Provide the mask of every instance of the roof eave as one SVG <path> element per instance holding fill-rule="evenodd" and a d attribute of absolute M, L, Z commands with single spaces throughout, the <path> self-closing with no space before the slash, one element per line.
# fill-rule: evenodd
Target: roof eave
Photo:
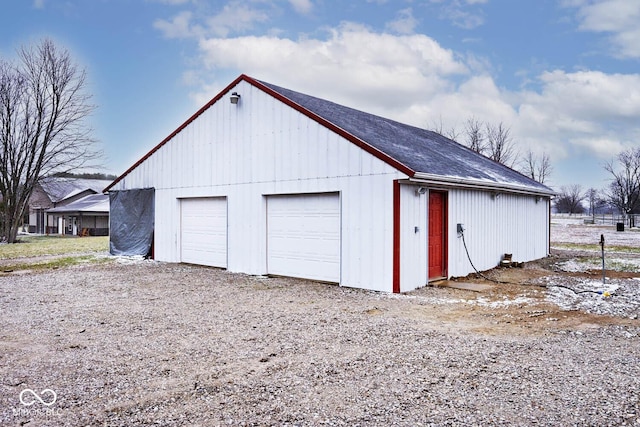
<path fill-rule="evenodd" d="M 53 210 L 47 210 L 46 213 L 53 214 L 71 214 L 75 213 L 80 214 L 86 214 L 105 215 L 109 215 L 109 211 L 107 210 L 84 210 L 80 209 L 66 210 L 55 210 L 51 209 Z"/>
<path fill-rule="evenodd" d="M 557 194 L 550 189 L 545 189 L 523 186 L 515 184 L 493 182 L 476 180 L 467 178 L 443 176 L 418 172 L 408 181 L 419 183 L 449 187 L 464 188 L 489 191 L 501 191 L 511 193 L 523 194 L 547 197 L 552 197 Z"/>
<path fill-rule="evenodd" d="M 227 93 L 242 81 L 246 82 L 279 100 L 315 121 L 345 138 L 361 148 L 395 168 L 406 175 L 411 176 L 415 173 L 412 169 L 371 145 L 323 118 L 303 107 L 277 92 L 261 82 L 242 73 L 232 82 L 168 136 L 153 148 L 105 188 L 101 192 L 107 193 L 135 169 L 185 128 L 192 122 L 207 110 Z"/>

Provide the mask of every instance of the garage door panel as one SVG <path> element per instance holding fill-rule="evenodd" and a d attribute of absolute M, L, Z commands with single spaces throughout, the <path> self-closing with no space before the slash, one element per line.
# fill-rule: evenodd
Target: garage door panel
<path fill-rule="evenodd" d="M 334 282 L 340 282 L 340 218 L 339 197 L 337 193 L 327 194 L 295 195 L 287 196 L 272 196 L 268 198 L 268 273 L 273 274 Z"/>
<path fill-rule="evenodd" d="M 198 199 L 182 199 L 181 204 L 181 262 L 227 268 L 227 207 L 225 198 L 200 198 Z"/>

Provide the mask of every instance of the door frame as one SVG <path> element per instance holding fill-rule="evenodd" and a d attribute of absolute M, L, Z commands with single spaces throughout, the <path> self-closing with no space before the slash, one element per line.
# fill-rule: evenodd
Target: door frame
<path fill-rule="evenodd" d="M 225 257 L 224 266 L 207 264 L 193 264 L 196 265 L 202 265 L 210 267 L 228 269 L 229 263 L 229 212 L 228 197 L 225 195 L 222 196 L 215 195 L 211 196 L 181 197 L 177 197 L 178 205 L 178 224 L 177 255 L 180 263 L 191 263 L 188 261 L 183 261 L 183 212 L 185 204 L 183 203 L 197 200 L 202 201 L 224 201 L 225 207 L 225 253 L 226 251 Z M 155 235 L 152 240 L 152 244 L 150 249 L 152 254 L 151 258 L 154 259 L 154 245 Z"/>
<path fill-rule="evenodd" d="M 279 277 L 280 275 L 269 272 L 269 234 L 270 230 L 269 225 L 269 201 L 277 198 L 315 196 L 337 196 L 339 221 L 338 230 L 338 258 L 339 264 L 337 281 L 330 281 L 314 278 L 295 276 L 280 276 L 283 277 L 295 277 L 325 283 L 338 284 L 339 286 L 342 282 L 343 266 L 343 240 L 342 217 L 343 213 L 342 208 L 342 191 L 321 191 L 319 192 L 281 193 L 275 193 L 263 194 L 265 230 L 264 228 L 265 250 L 264 257 L 265 267 L 265 275 Z"/>
<path fill-rule="evenodd" d="M 427 200 L 427 248 L 426 252 L 427 256 L 427 282 L 431 282 L 448 278 L 448 208 L 449 210 L 448 201 L 448 191 L 445 190 L 429 189 Z M 438 193 L 442 195 L 443 206 L 442 213 L 442 260 L 443 266 L 442 275 L 431 277 L 430 274 L 431 263 L 429 247 L 429 243 L 431 239 L 430 225 L 430 199 L 432 193 Z"/>

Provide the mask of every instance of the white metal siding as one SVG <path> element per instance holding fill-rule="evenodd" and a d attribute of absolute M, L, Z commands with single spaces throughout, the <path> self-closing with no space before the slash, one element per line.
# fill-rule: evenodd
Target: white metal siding
<path fill-rule="evenodd" d="M 448 255 L 447 264 L 449 276 L 465 276 L 474 271 L 467 258 L 461 238 L 457 235 L 456 224 L 461 222 L 465 228 L 465 239 L 474 265 L 481 270 L 487 270 L 497 266 L 504 253 L 512 253 L 515 261 L 529 261 L 548 256 L 548 199 L 538 199 L 534 196 L 507 194 L 501 194 L 496 198 L 491 192 L 481 191 L 452 189 L 447 191 L 448 227 Z M 401 291 L 405 292 L 427 284 L 428 256 L 426 249 L 428 245 L 428 194 L 416 195 L 417 186 L 401 185 L 401 268 L 400 273 Z M 419 227 L 416 234 L 415 226 Z"/>
<path fill-rule="evenodd" d="M 227 209 L 226 198 L 195 198 L 181 200 L 181 262 L 226 268 L 227 264 Z"/>
<path fill-rule="evenodd" d="M 242 92 L 242 101 L 237 106 L 230 104 L 227 97 L 212 106 L 118 183 L 113 190 L 153 187 L 157 189 L 180 188 L 204 188 L 215 186 L 260 183 L 274 183 L 347 177 L 363 177 L 383 174 L 400 178 L 405 177 L 390 166 L 341 137 L 251 85 L 241 82 L 234 91 Z"/>
<path fill-rule="evenodd" d="M 497 266 L 505 253 L 512 253 L 514 261 L 528 261 L 548 256 L 548 198 L 539 199 L 534 196 L 501 193 L 496 197 L 493 193 L 484 191 L 458 190 L 450 190 L 449 195 L 449 272 L 450 276 L 464 276 L 474 271 L 463 248 L 463 241 L 457 236 L 456 223 L 464 224 L 466 242 L 473 264 L 480 270 L 486 270 Z"/>
<path fill-rule="evenodd" d="M 340 206 L 338 194 L 308 194 L 306 195 L 273 196 L 267 197 L 267 273 L 340 283 Z"/>
<path fill-rule="evenodd" d="M 228 210 L 227 237 L 227 269 L 257 275 L 267 273 L 267 208 L 266 195 L 339 192 L 341 221 L 340 285 L 383 291 L 392 291 L 393 261 L 393 180 L 409 178 L 382 161 L 246 82 L 242 82 L 230 90 L 239 92 L 243 96 L 239 105 L 231 105 L 226 95 L 142 163 L 115 186 L 114 190 L 152 187 L 156 189 L 155 254 L 157 260 L 177 262 L 181 260 L 180 239 L 180 198 L 226 197 Z M 495 267 L 503 252 L 512 252 L 515 260 L 524 261 L 546 256 L 548 241 L 548 198 L 537 202 L 533 196 L 503 194 L 494 200 L 488 191 L 450 190 L 448 198 L 448 269 L 451 276 L 464 276 L 472 271 L 456 232 L 456 223 L 465 223 L 467 243 L 474 262 L 481 270 Z M 412 187 L 401 185 L 401 292 L 426 284 L 426 247 L 426 196 L 416 196 Z"/>
<path fill-rule="evenodd" d="M 227 270 L 252 274 L 267 274 L 267 228 L 266 195 L 335 192 L 341 193 L 341 285 L 390 292 L 392 288 L 393 220 L 393 180 L 408 177 L 382 161 L 253 86 L 243 82 L 230 90 L 242 94 L 241 103 L 234 107 L 226 95 L 115 185 L 114 190 L 149 187 L 156 188 L 155 257 L 160 261 L 180 262 L 180 198 L 226 197 L 228 212 L 228 241 Z"/>
<path fill-rule="evenodd" d="M 401 201 L 400 224 L 401 236 L 400 240 L 401 244 L 400 251 L 401 260 L 400 277 L 400 291 L 405 292 L 427 285 L 428 259 L 428 226 L 427 220 L 428 192 L 420 194 L 415 191 L 420 187 L 413 185 L 400 185 Z"/>

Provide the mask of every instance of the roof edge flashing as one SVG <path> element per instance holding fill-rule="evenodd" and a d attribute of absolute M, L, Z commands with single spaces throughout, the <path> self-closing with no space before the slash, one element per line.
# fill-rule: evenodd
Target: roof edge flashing
<path fill-rule="evenodd" d="M 452 186 L 472 189 L 476 189 L 490 191 L 501 191 L 510 193 L 525 194 L 539 196 L 552 197 L 557 194 L 550 189 L 547 190 L 506 183 L 495 183 L 457 177 L 446 177 L 424 173 L 416 173 L 413 177 L 409 179 L 410 182 L 446 186 Z"/>

